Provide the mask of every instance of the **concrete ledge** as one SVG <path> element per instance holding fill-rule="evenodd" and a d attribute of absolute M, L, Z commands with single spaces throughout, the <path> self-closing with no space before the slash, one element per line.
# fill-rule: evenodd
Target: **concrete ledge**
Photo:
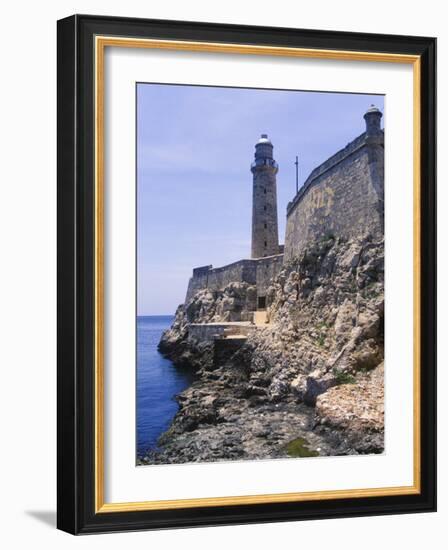
<path fill-rule="evenodd" d="M 220 323 L 189 324 L 188 328 L 188 339 L 190 340 L 207 341 L 212 342 L 219 339 L 224 339 L 227 337 L 235 339 L 238 335 L 241 339 L 245 339 L 256 327 L 249 322 L 224 322 Z"/>

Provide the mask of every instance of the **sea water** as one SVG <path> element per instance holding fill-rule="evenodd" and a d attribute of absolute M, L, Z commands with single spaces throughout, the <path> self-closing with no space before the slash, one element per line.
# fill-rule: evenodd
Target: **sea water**
<path fill-rule="evenodd" d="M 136 397 L 137 439 L 137 455 L 143 455 L 147 450 L 157 448 L 157 439 L 169 426 L 178 409 L 174 396 L 190 385 L 194 377 L 192 372 L 187 369 L 176 368 L 170 360 L 163 357 L 157 349 L 163 331 L 169 328 L 173 320 L 173 316 L 138 316 L 137 321 L 137 362 L 136 383 L 137 393 Z"/>

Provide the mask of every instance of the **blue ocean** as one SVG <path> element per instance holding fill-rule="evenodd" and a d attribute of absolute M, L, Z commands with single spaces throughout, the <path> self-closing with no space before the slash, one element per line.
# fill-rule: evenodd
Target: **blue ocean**
<path fill-rule="evenodd" d="M 137 454 L 142 455 L 149 449 L 157 448 L 157 439 L 169 426 L 178 409 L 174 396 L 190 385 L 194 378 L 193 373 L 186 369 L 176 368 L 171 361 L 165 358 L 158 352 L 157 347 L 163 331 L 170 327 L 174 316 L 138 316 L 137 321 L 137 371 L 136 376 L 137 398 Z"/>

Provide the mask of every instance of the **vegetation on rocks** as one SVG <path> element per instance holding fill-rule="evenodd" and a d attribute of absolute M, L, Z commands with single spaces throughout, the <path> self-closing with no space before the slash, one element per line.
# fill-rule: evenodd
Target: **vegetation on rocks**
<path fill-rule="evenodd" d="M 308 445 L 309 445 L 306 439 L 302 437 L 298 437 L 300 438 L 295 439 L 288 443 L 287 448 L 287 452 L 290 457 L 312 457 L 319 456 L 319 451 L 310 450 Z"/>

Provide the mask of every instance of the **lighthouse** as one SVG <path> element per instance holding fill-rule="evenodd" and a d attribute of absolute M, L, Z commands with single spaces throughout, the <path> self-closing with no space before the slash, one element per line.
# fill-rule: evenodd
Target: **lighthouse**
<path fill-rule="evenodd" d="M 278 226 L 277 205 L 276 175 L 278 171 L 278 166 L 273 157 L 273 145 L 266 133 L 262 134 L 255 146 L 255 159 L 251 166 L 251 171 L 253 175 L 252 231 L 252 237 L 251 258 L 259 258 L 279 254 Z"/>

